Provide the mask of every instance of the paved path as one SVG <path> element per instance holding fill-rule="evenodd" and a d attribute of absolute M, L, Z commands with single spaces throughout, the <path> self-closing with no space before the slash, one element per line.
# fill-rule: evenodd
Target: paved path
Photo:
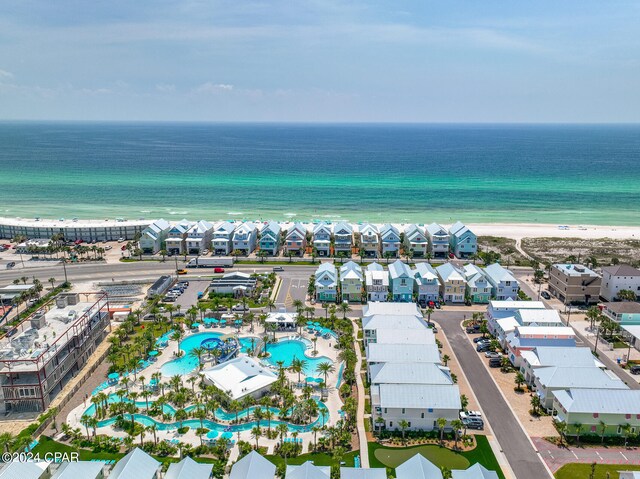
<path fill-rule="evenodd" d="M 569 463 L 587 463 L 633 465 L 640 465 L 640 454 L 637 448 L 631 448 L 585 447 L 560 447 L 551 443 L 541 438 L 533 438 L 533 441 L 540 453 L 540 455 L 554 473 L 562 466 Z"/>
<path fill-rule="evenodd" d="M 438 311 L 431 317 L 440 324 L 449 341 L 456 356 L 490 424 L 499 443 L 502 447 L 512 469 L 518 479 L 542 479 L 550 477 L 548 471 L 502 395 L 486 369 L 460 326 L 461 316 L 459 312 Z"/>
<path fill-rule="evenodd" d="M 368 442 L 364 424 L 365 408 L 365 391 L 361 375 L 362 356 L 359 341 L 357 340 L 359 328 L 355 321 L 352 322 L 354 329 L 354 346 L 357 358 L 355 368 L 355 372 L 358 395 L 357 418 L 357 427 L 360 452 L 361 467 L 365 468 L 369 468 Z"/>

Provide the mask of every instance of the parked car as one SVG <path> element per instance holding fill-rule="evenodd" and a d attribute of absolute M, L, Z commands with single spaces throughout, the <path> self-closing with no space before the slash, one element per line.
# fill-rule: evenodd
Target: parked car
<path fill-rule="evenodd" d="M 473 339 L 474 344 L 475 343 L 484 342 L 489 342 L 489 340 L 480 336 L 479 336 Z"/>
<path fill-rule="evenodd" d="M 174 319 L 175 318 L 178 318 L 185 317 L 185 313 L 183 312 L 177 312 L 173 314 Z"/>
<path fill-rule="evenodd" d="M 6 265 L 6 269 L 10 269 L 14 267 L 15 267 L 16 262 L 10 262 Z"/>
<path fill-rule="evenodd" d="M 476 348 L 477 352 L 485 352 L 489 350 L 490 348 L 490 344 L 488 343 L 479 343 Z"/>
<path fill-rule="evenodd" d="M 470 418 L 474 417 L 478 418 L 482 418 L 482 413 L 479 411 L 470 410 L 472 411 L 468 411 L 460 412 L 460 419 Z"/>
<path fill-rule="evenodd" d="M 167 295 L 163 298 L 163 302 L 175 302 L 177 298 L 176 296 L 171 295 Z"/>
<path fill-rule="evenodd" d="M 428 307 L 432 309 L 435 308 L 435 302 L 433 301 L 428 301 L 427 303 Z"/>
<path fill-rule="evenodd" d="M 631 374 L 637 375 L 640 374 L 640 365 L 632 365 L 630 369 Z"/>
<path fill-rule="evenodd" d="M 204 250 L 200 253 L 203 255 L 207 255 L 209 254 L 209 250 L 207 249 Z"/>
<path fill-rule="evenodd" d="M 479 430 L 484 429 L 484 422 L 481 418 L 475 417 L 468 417 L 462 420 L 462 421 L 465 426 L 469 429 L 477 429 Z"/>
<path fill-rule="evenodd" d="M 107 251 L 112 249 L 113 247 L 111 245 L 107 245 L 106 247 L 105 245 L 105 250 Z"/>
<path fill-rule="evenodd" d="M 224 312 L 228 311 L 228 308 L 225 306 L 218 306 L 217 311 L 220 312 Z"/>
<path fill-rule="evenodd" d="M 542 290 L 541 295 L 544 299 L 550 300 L 551 298 L 550 294 L 546 291 L 543 291 Z"/>
<path fill-rule="evenodd" d="M 155 314 L 153 314 L 149 313 L 151 314 L 146 314 L 142 319 L 147 321 L 151 321 L 156 319 L 156 318 Z"/>
<path fill-rule="evenodd" d="M 118 238 L 117 242 L 120 243 L 124 242 L 126 240 L 122 237 L 121 237 L 119 238 Z"/>
<path fill-rule="evenodd" d="M 502 357 L 498 358 L 494 358 L 496 357 L 489 359 L 489 367 L 493 368 L 497 368 L 502 366 Z"/>
<path fill-rule="evenodd" d="M 480 329 L 480 325 L 476 325 L 478 324 L 471 326 L 470 326 L 466 328 L 466 332 L 469 334 L 474 334 L 479 332 L 481 328 Z"/>
<path fill-rule="evenodd" d="M 435 302 L 435 308 L 437 309 L 441 309 L 441 305 L 440 302 Z"/>
<path fill-rule="evenodd" d="M 500 358 L 503 356 L 499 353 L 494 351 L 489 351 L 485 353 L 485 357 L 488 358 Z"/>
<path fill-rule="evenodd" d="M 246 306 L 241 304 L 237 304 L 232 307 L 232 311 L 237 312 L 248 312 L 249 310 L 250 309 Z"/>

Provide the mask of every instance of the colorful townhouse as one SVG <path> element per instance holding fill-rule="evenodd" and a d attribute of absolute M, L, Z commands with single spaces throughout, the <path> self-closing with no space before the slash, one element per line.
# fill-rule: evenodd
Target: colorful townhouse
<path fill-rule="evenodd" d="M 174 224 L 168 232 L 165 242 L 167 252 L 174 255 L 186 253 L 186 242 L 187 234 L 193 223 L 183 219 L 181 222 Z"/>
<path fill-rule="evenodd" d="M 316 297 L 316 301 L 321 302 L 336 302 L 338 295 L 338 273 L 333 263 L 322 263 L 316 271 L 315 276 Z"/>
<path fill-rule="evenodd" d="M 304 255 L 307 244 L 307 237 L 306 239 L 307 232 L 306 228 L 301 223 L 297 223 L 288 229 L 285 239 L 285 254 L 291 253 L 300 256 Z"/>
<path fill-rule="evenodd" d="M 463 303 L 465 299 L 466 286 L 466 282 L 463 276 L 458 269 L 454 267 L 452 263 L 446 263 L 435 268 L 440 280 L 441 288 L 440 294 L 445 302 L 456 303 Z"/>
<path fill-rule="evenodd" d="M 417 263 L 413 272 L 415 281 L 414 286 L 414 290 L 417 295 L 417 299 L 418 303 L 424 306 L 428 301 L 438 301 L 440 297 L 441 284 L 436 270 L 428 263 L 424 262 Z"/>
<path fill-rule="evenodd" d="M 442 226 L 436 223 L 432 223 L 426 227 L 426 232 L 429 242 L 429 250 L 432 258 L 443 258 L 448 256 L 450 239 L 449 238 L 449 232 Z"/>
<path fill-rule="evenodd" d="M 145 254 L 156 254 L 161 250 L 165 249 L 165 241 L 171 226 L 165 219 L 160 219 L 155 221 L 144 229 L 141 233 L 141 236 L 139 242 L 139 247 L 143 252 Z"/>
<path fill-rule="evenodd" d="M 480 268 L 472 264 L 469 264 L 464 266 L 463 270 L 461 271 L 466 281 L 466 289 L 465 296 L 472 302 L 478 304 L 487 304 L 491 299 L 492 286 Z"/>
<path fill-rule="evenodd" d="M 261 227 L 260 238 L 258 242 L 260 251 L 264 252 L 268 255 L 273 256 L 277 256 L 280 248 L 282 238 L 280 225 L 277 222 L 271 221 Z"/>
<path fill-rule="evenodd" d="M 359 226 L 360 248 L 364 250 L 365 256 L 375 258 L 379 257 L 380 253 L 380 242 L 379 233 L 377 227 L 368 223 Z"/>
<path fill-rule="evenodd" d="M 233 250 L 242 252 L 242 254 L 247 255 L 251 253 L 255 250 L 257 244 L 258 232 L 256 225 L 252 222 L 244 222 L 235 230 L 233 240 Z"/>
<path fill-rule="evenodd" d="M 410 302 L 413 300 L 414 282 L 414 276 L 409 266 L 397 259 L 395 262 L 389 265 L 389 279 L 392 297 L 393 302 Z"/>
<path fill-rule="evenodd" d="M 468 258 L 477 254 L 477 236 L 466 226 L 462 223 L 458 221 L 449 228 L 450 246 L 451 251 L 457 258 Z"/>
<path fill-rule="evenodd" d="M 364 277 L 362 269 L 358 264 L 352 261 L 350 261 L 340 267 L 340 288 L 342 301 L 353 302 L 358 302 L 362 301 L 362 294 L 364 281 Z"/>
<path fill-rule="evenodd" d="M 233 238 L 236 227 L 235 223 L 231 222 L 222 222 L 213 229 L 212 249 L 215 255 L 228 255 L 231 253 L 233 245 Z"/>
<path fill-rule="evenodd" d="M 212 236 L 214 228 L 213 224 L 203 220 L 197 222 L 188 230 L 186 240 L 186 249 L 189 254 L 200 254 L 204 251 L 209 249 L 211 245 Z"/>
<path fill-rule="evenodd" d="M 343 222 L 335 223 L 333 230 L 334 246 L 334 255 L 344 254 L 347 257 L 351 257 L 353 245 L 353 227 L 349 223 Z"/>
<path fill-rule="evenodd" d="M 318 256 L 325 257 L 331 256 L 331 247 L 332 233 L 330 225 L 323 222 L 320 222 L 314 226 L 313 231 L 313 247 L 317 252 Z"/>
<path fill-rule="evenodd" d="M 400 233 L 398 229 L 394 226 L 390 224 L 386 224 L 381 227 L 380 232 L 380 238 L 382 246 L 382 257 L 386 257 L 389 256 L 394 257 L 398 257 L 400 248 Z"/>
<path fill-rule="evenodd" d="M 365 283 L 366 287 L 367 301 L 372 302 L 382 302 L 387 301 L 389 290 L 389 275 L 380 264 L 373 262 L 367 266 L 365 273 Z"/>
<path fill-rule="evenodd" d="M 413 256 L 422 258 L 427 256 L 428 242 L 424 230 L 420 227 L 414 224 L 411 224 L 405 228 L 404 232 L 405 250 L 407 247 L 413 252 Z"/>
<path fill-rule="evenodd" d="M 495 263 L 484 268 L 484 272 L 492 288 L 492 298 L 496 300 L 514 300 L 518 298 L 519 287 L 519 283 L 515 278 L 511 272 L 503 267 L 499 263 Z"/>
<path fill-rule="evenodd" d="M 507 354 L 512 364 L 519 369 L 521 362 L 521 355 L 523 351 L 530 351 L 542 346 L 555 347 L 575 347 L 576 343 L 574 330 L 570 327 L 521 326 L 517 326 L 513 332 L 507 335 L 506 344 Z"/>

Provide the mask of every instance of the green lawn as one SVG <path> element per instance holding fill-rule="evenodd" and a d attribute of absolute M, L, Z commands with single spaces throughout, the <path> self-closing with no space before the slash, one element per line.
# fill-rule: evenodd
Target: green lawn
<path fill-rule="evenodd" d="M 306 453 L 293 458 L 288 458 L 286 463 L 290 465 L 299 465 L 305 463 L 303 462 L 311 461 L 318 466 L 330 466 L 338 463 L 330 454 L 324 453 Z M 354 467 L 354 457 L 360 453 L 357 451 L 351 451 L 343 456 L 342 461 L 346 463 L 346 467 Z M 277 466 L 278 466 L 284 463 L 284 459 L 280 456 L 276 455 L 267 455 L 265 457 Z"/>
<path fill-rule="evenodd" d="M 571 464 L 567 464 L 559 469 L 555 474 L 555 479 L 584 479 L 590 477 L 591 469 L 591 464 L 583 464 L 573 463 Z M 618 476 L 618 471 L 640 471 L 640 466 L 624 465 L 596 464 L 594 479 L 616 479 Z M 606 476 L 608 472 L 611 476 Z"/>
<path fill-rule="evenodd" d="M 389 467 L 394 468 L 408 459 L 419 453 L 438 466 L 453 469 L 465 469 L 475 463 L 480 463 L 488 469 L 497 471 L 500 478 L 505 478 L 485 436 L 475 436 L 477 444 L 475 449 L 465 452 L 455 452 L 449 449 L 435 445 L 414 446 L 405 448 L 386 447 L 374 442 L 369 442 L 369 455 L 370 467 Z"/>

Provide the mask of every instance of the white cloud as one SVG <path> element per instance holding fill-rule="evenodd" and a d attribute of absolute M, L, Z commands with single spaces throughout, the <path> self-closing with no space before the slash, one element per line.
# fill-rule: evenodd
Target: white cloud
<path fill-rule="evenodd" d="M 167 93 L 174 92 L 176 89 L 175 85 L 171 84 L 167 84 L 159 83 L 161 84 L 156 84 L 155 87 L 156 91 L 163 93 Z"/>
<path fill-rule="evenodd" d="M 235 88 L 232 84 L 216 83 L 210 82 L 206 82 L 196 87 L 193 91 L 200 93 L 210 93 L 227 92 L 231 91 Z"/>
<path fill-rule="evenodd" d="M 4 70 L 0 69 L 0 79 L 5 78 L 13 78 L 14 76 L 11 72 Z"/>

